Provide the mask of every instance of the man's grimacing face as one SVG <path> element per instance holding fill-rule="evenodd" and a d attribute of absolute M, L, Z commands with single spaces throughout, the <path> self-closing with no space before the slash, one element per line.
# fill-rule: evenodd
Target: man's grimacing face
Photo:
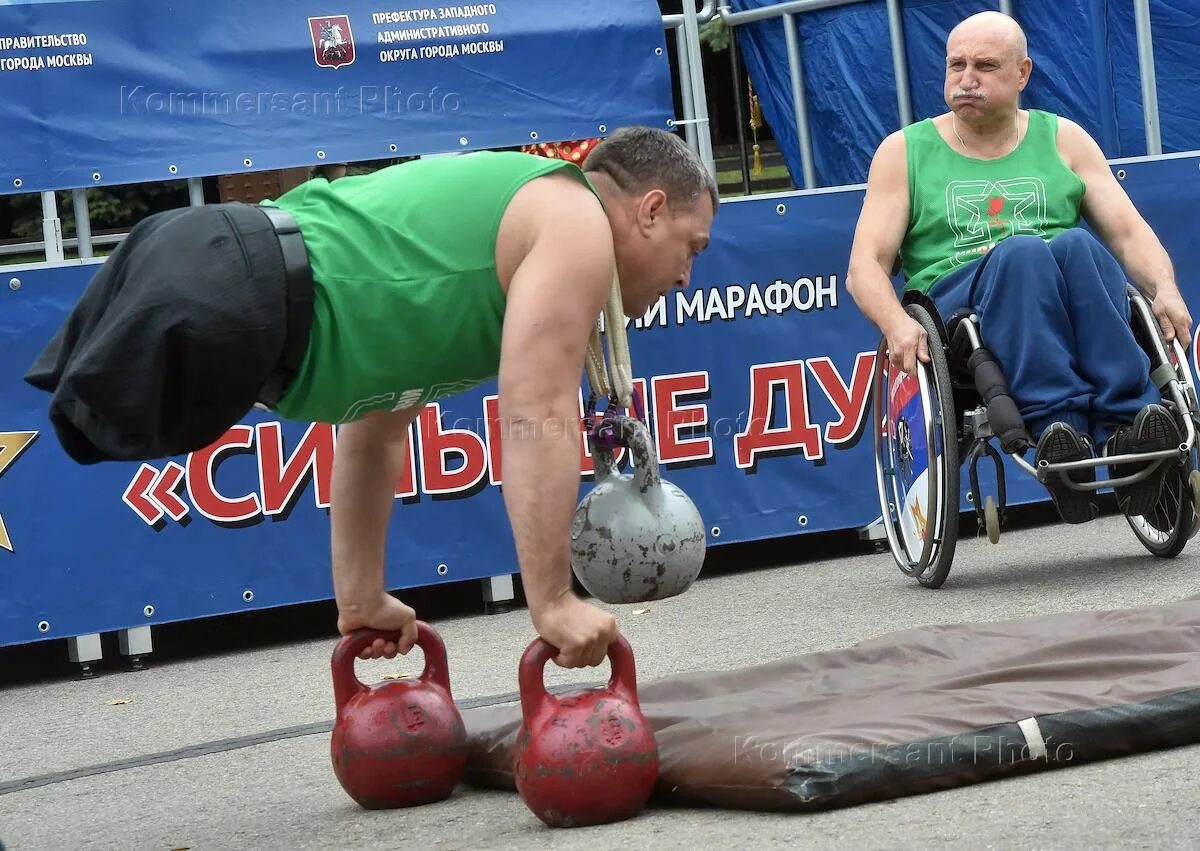
<path fill-rule="evenodd" d="M 692 205 L 669 205 L 662 191 L 652 190 L 637 200 L 634 213 L 635 223 L 626 240 L 618 240 L 617 247 L 623 304 L 627 317 L 636 318 L 642 317 L 657 300 L 675 287 L 685 288 L 689 286 L 694 258 L 708 246 L 715 212 L 711 198 L 704 192 Z"/>
<path fill-rule="evenodd" d="M 1019 95 L 1027 83 L 1032 64 L 1021 49 L 1019 32 L 998 20 L 969 20 L 952 31 L 947 43 L 947 57 L 944 95 L 947 106 L 963 121 L 973 123 L 992 117 L 1011 114 L 1016 107 Z"/>

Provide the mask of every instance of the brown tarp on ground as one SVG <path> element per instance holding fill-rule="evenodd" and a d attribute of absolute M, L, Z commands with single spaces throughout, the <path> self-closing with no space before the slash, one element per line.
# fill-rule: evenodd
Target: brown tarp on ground
<path fill-rule="evenodd" d="M 1200 741 L 1200 599 L 1196 600 L 1116 611 L 1058 614 L 998 623 L 917 628 L 884 636 L 846 649 L 810 654 L 734 671 L 693 673 L 639 684 L 641 707 L 655 730 L 662 768 L 654 799 L 656 803 L 783 811 L 810 811 L 922 793 L 1033 771 Z M 479 786 L 512 790 L 511 750 L 520 721 L 520 707 L 512 704 L 464 711 L 471 744 L 466 782 Z"/>

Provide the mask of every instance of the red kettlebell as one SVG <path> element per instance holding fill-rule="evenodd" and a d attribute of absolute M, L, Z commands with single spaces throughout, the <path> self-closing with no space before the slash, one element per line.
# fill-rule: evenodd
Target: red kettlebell
<path fill-rule="evenodd" d="M 531 811 L 550 827 L 572 827 L 602 824 L 631 818 L 644 809 L 659 776 L 659 755 L 653 729 L 641 711 L 637 693 L 633 649 L 620 637 L 607 648 L 612 672 L 607 688 L 591 688 L 551 697 L 543 682 L 544 666 L 558 651 L 539 637 L 526 649 L 519 668 L 519 684 L 523 723 L 514 748 L 514 776 L 518 791 Z"/>
<path fill-rule="evenodd" d="M 337 715 L 331 738 L 331 756 L 335 774 L 348 795 L 365 809 L 386 809 L 421 805 L 447 799 L 462 779 L 468 754 L 468 743 L 464 722 L 452 699 L 445 646 L 437 631 L 419 620 L 417 644 L 424 652 L 426 666 L 418 679 L 390 680 L 368 687 L 358 679 L 354 667 L 356 656 L 378 638 L 397 640 L 399 634 L 372 630 L 358 630 L 341 639 L 334 650 L 331 666 Z"/>

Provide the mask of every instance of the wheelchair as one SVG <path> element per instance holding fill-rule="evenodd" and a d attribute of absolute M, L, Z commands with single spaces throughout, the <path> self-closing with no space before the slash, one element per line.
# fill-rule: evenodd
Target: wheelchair
<path fill-rule="evenodd" d="M 970 494 L 979 529 L 996 545 L 1006 510 L 1005 467 L 993 442 L 1023 470 L 1042 483 L 1057 475 L 1075 490 L 1099 490 L 1142 481 L 1160 464 L 1170 465 L 1155 509 L 1145 516 L 1125 516 L 1136 537 L 1154 557 L 1175 558 L 1200 526 L 1200 475 L 1197 440 L 1200 421 L 1196 390 L 1186 352 L 1177 340 L 1168 348 L 1145 297 L 1136 288 L 1127 285 L 1134 335 L 1150 359 L 1151 375 L 1184 438 L 1179 447 L 1163 451 L 1103 456 L 1087 460 L 1034 466 L 1024 456 L 1036 450 L 995 358 L 982 343 L 977 318 L 971 310 L 959 311 L 945 323 L 928 296 L 909 290 L 901 300 L 906 312 L 922 325 L 927 334 L 930 363 L 918 362 L 915 374 L 906 374 L 890 364 L 886 337 L 880 338 L 872 381 L 876 482 L 887 543 L 900 571 L 929 588 L 940 588 L 949 575 L 960 530 L 962 465 L 969 466 Z M 1135 474 L 1113 480 L 1097 474 L 1095 482 L 1077 483 L 1065 476 L 1069 470 L 1129 462 L 1145 463 Z M 978 463 L 986 457 L 994 463 L 996 494 L 981 496 Z"/>

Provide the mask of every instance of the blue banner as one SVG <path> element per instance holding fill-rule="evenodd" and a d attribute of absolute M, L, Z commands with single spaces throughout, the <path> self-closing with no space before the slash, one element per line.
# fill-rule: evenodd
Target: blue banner
<path fill-rule="evenodd" d="M 77 466 L 60 449 L 46 416 L 47 398 L 24 383 L 21 376 L 75 302 L 95 266 L 71 266 L 8 273 L 0 324 L 4 354 L 0 373 L 0 646 L 331 598 L 328 505 L 337 432 L 330 426 L 287 423 L 256 413 L 204 451 L 155 463 Z M 666 478 L 684 489 L 697 502 L 712 545 L 868 526 L 879 516 L 868 415 L 869 383 L 878 336 L 844 291 L 845 272 L 862 192 L 845 191 L 727 200 L 716 217 L 712 246 L 697 260 L 692 287 L 663 299 L 627 329 L 637 386 Z M 515 573 L 518 569 L 501 494 L 503 451 L 493 383 L 427 408 L 412 430 L 408 468 L 398 485 L 387 553 L 387 585 L 397 589 Z M 1123 184 L 1157 231 L 1175 262 L 1181 288 L 1200 316 L 1200 241 L 1188 211 L 1200 180 L 1200 157 L 1122 164 Z M 1045 501 L 1046 491 L 1012 462 L 1006 463 L 1009 504 Z M 580 434 L 580 497 L 592 486 L 590 461 Z M 963 469 L 963 508 L 971 485 Z"/>
<path fill-rule="evenodd" d="M 166 4 L 149 0 L 83 0 L 79 2 L 0 3 L 0 122 L 5 134 L 4 156 L 0 160 L 0 193 L 77 188 L 443 152 L 519 146 L 527 143 L 598 137 L 625 123 L 666 127 L 673 117 L 670 76 L 661 13 L 651 0 L 620 3 L 619 13 L 604 0 L 514 0 L 458 5 L 405 0 L 390 2 L 243 2 L 232 0 Z"/>

